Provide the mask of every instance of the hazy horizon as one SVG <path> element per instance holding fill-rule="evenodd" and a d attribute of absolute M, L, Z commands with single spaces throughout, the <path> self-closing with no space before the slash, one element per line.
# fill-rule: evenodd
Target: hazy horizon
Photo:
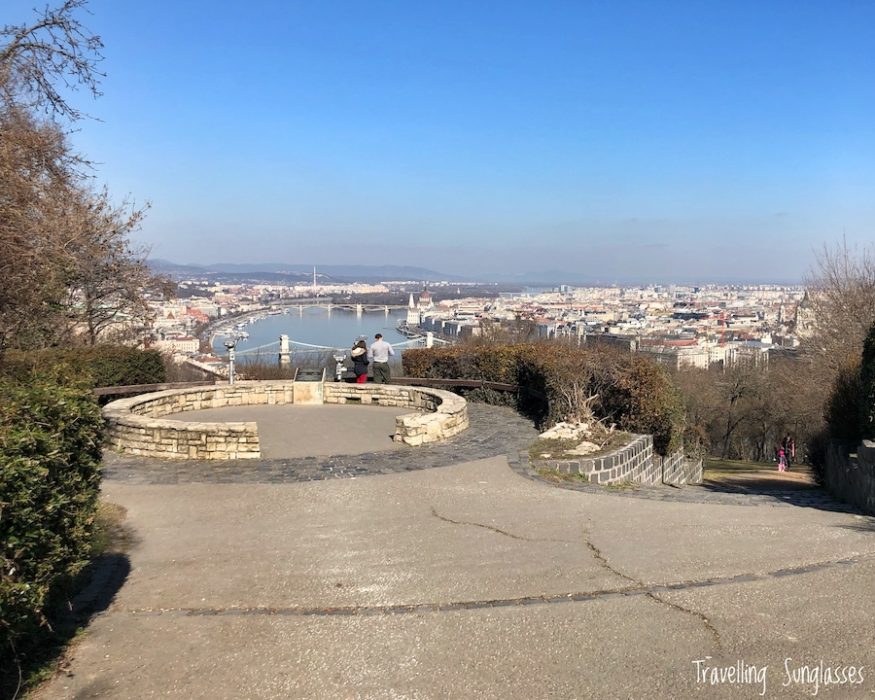
<path fill-rule="evenodd" d="M 260 273 L 289 274 L 301 275 L 308 278 L 314 266 L 320 277 L 326 275 L 331 278 L 356 277 L 363 279 L 401 280 L 406 279 L 436 282 L 476 282 L 531 286 L 554 285 L 634 286 L 639 285 L 761 285 L 804 286 L 806 279 L 748 278 L 727 276 L 722 278 L 675 277 L 649 278 L 621 277 L 611 280 L 606 278 L 588 277 L 584 274 L 558 270 L 531 271 L 506 275 L 494 274 L 479 277 L 463 275 L 446 269 L 436 270 L 423 265 L 398 266 L 390 265 L 361 265 L 337 263 L 326 261 L 319 263 L 298 263 L 214 261 L 208 263 L 188 261 L 183 262 L 151 257 L 150 261 L 162 270 L 166 265 L 196 268 L 216 274 L 256 275 Z M 411 271 L 407 277 L 392 277 L 390 273 L 381 271 L 395 266 L 401 271 Z M 180 271 L 177 276 L 184 279 L 185 275 Z"/>

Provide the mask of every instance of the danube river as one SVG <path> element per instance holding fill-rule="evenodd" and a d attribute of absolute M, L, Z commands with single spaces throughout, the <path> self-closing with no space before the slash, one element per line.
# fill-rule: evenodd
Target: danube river
<path fill-rule="evenodd" d="M 360 317 L 351 311 L 332 309 L 330 313 L 324 308 L 304 308 L 302 315 L 297 308 L 290 308 L 288 314 L 269 315 L 244 327 L 249 337 L 238 342 L 237 350 L 243 357 L 247 356 L 247 350 L 277 342 L 280 335 L 288 335 L 290 341 L 349 350 L 359 337 L 364 336 L 369 346 L 375 334 L 380 332 L 389 343 L 398 343 L 407 339 L 395 330 L 397 323 L 406 318 L 406 310 L 392 310 L 387 317 L 384 311 L 363 313 Z M 214 352 L 220 356 L 227 353 L 221 342 L 225 339 L 220 333 L 214 340 Z M 275 356 L 279 346 L 272 346 L 258 353 L 262 359 Z M 293 344 L 292 349 L 296 351 L 304 348 Z"/>

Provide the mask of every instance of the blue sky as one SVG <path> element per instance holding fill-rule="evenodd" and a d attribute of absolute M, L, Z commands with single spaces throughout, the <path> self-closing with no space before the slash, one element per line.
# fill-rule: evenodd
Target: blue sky
<path fill-rule="evenodd" d="M 106 41 L 102 99 L 84 105 L 99 121 L 84 122 L 73 141 L 100 164 L 98 175 L 119 199 L 126 195 L 153 205 L 139 238 L 159 257 L 181 262 L 413 263 L 449 273 L 506 275 L 554 269 L 605 282 L 636 280 L 800 280 L 823 243 L 875 241 L 875 3 L 871 2 L 271 2 L 192 2 L 92 0 L 87 24 Z M 27 20 L 32 2 L 6 1 L 0 22 Z"/>

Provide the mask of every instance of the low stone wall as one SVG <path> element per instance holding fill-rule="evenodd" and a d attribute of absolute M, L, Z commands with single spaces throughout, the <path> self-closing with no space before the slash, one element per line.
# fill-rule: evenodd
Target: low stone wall
<path fill-rule="evenodd" d="M 445 439 L 457 434 L 468 428 L 467 402 L 462 397 L 447 391 L 420 387 L 373 384 L 350 384 L 342 383 L 325 383 L 324 402 L 340 404 L 356 403 L 388 406 L 411 407 L 425 412 L 396 417 L 396 430 L 393 440 L 416 446 Z"/>
<path fill-rule="evenodd" d="M 292 403 L 282 400 L 284 393 L 280 387 L 278 402 L 273 386 L 270 391 L 256 393 L 247 391 L 242 384 L 233 386 L 205 387 L 157 392 L 111 402 L 103 410 L 109 446 L 117 451 L 135 455 L 175 459 L 203 459 L 214 460 L 259 458 L 261 454 L 256 422 L 187 422 L 162 418 L 170 414 L 196 410 L 263 403 Z"/>
<path fill-rule="evenodd" d="M 703 478 L 703 459 L 688 459 L 681 450 L 663 457 L 657 454 L 653 456 L 656 467 L 660 470 L 662 483 L 671 485 L 700 484 Z"/>
<path fill-rule="evenodd" d="M 579 474 L 594 483 L 605 484 L 628 482 L 647 484 L 656 483 L 652 457 L 653 451 L 652 437 L 648 435 L 635 435 L 630 443 L 625 446 L 607 454 L 594 457 L 584 457 L 573 460 L 547 460 L 545 466 L 564 473 Z"/>
<path fill-rule="evenodd" d="M 251 405 L 290 405 L 295 403 L 296 386 L 303 383 L 283 381 L 264 382 L 254 381 L 227 385 L 201 387 L 158 392 L 112 402 L 103 409 L 110 447 L 129 454 L 174 459 L 253 459 L 261 456 L 256 422 L 186 422 L 163 418 L 171 414 L 204 409 Z M 444 439 L 468 428 L 467 405 L 464 399 L 450 392 L 420 387 L 370 384 L 360 385 L 328 382 L 323 385 L 323 403 L 354 403 L 411 408 L 428 413 L 399 416 L 396 420 L 395 441 L 415 446 Z"/>
<path fill-rule="evenodd" d="M 854 505 L 870 515 L 875 515 L 875 441 L 864 440 L 857 449 L 856 457 L 849 455 L 841 445 L 835 444 L 829 446 L 824 471 L 824 485 L 835 496 L 841 500 Z"/>
<path fill-rule="evenodd" d="M 634 435 L 632 440 L 625 446 L 604 455 L 570 460 L 547 460 L 542 463 L 546 468 L 569 474 L 578 474 L 586 477 L 591 483 L 604 484 L 635 483 L 645 485 L 664 483 L 669 484 L 700 483 L 702 479 L 702 463 L 686 459 L 682 453 L 674 453 L 663 458 L 653 452 L 653 440 L 651 435 Z"/>

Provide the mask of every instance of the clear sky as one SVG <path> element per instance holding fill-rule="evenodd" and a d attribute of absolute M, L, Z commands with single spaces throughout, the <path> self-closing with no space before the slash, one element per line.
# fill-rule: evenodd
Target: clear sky
<path fill-rule="evenodd" d="M 841 1 L 489 1 L 305 2 L 203 0 L 91 0 L 87 25 L 106 41 L 102 99 L 84 106 L 100 120 L 84 123 L 73 141 L 100 164 L 98 175 L 115 194 L 153 203 L 140 237 L 158 257 L 180 262 L 266 262 L 418 265 L 465 275 L 564 270 L 599 281 L 656 280 L 800 280 L 822 243 L 875 241 L 875 1 Z M 33 1 L 5 0 L 0 23 L 28 20 Z"/>

